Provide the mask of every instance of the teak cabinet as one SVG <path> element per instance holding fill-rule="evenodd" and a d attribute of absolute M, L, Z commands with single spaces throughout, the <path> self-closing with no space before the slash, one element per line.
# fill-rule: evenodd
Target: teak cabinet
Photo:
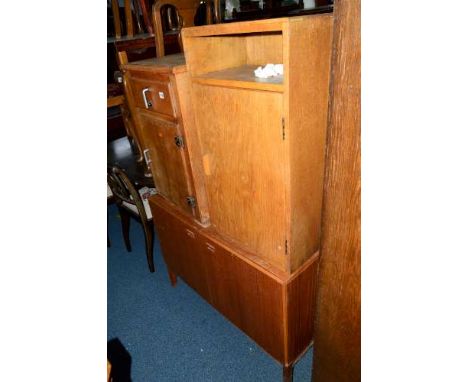
<path fill-rule="evenodd" d="M 321 212 L 327 115 L 332 21 L 330 14 L 215 25 L 182 29 L 185 57 L 178 55 L 130 63 L 124 67 L 129 104 L 144 146 L 145 157 L 151 168 L 158 194 L 150 198 L 153 219 L 171 280 L 174 286 L 179 275 L 214 307 L 282 364 L 284 379 L 290 380 L 293 365 L 312 343 Z M 284 76 L 267 79 L 255 79 L 253 71 L 256 67 L 267 63 L 284 64 Z"/>
<path fill-rule="evenodd" d="M 207 225 L 209 220 L 204 193 L 203 180 L 200 176 L 194 183 L 194 173 L 201 172 L 197 167 L 197 161 L 191 161 L 188 147 L 197 147 L 194 129 L 187 129 L 186 125 L 191 125 L 190 85 L 183 55 L 179 54 L 156 59 L 149 59 L 130 63 L 123 66 L 125 85 L 131 111 L 134 117 L 145 160 L 150 167 L 157 192 L 169 200 L 185 212 L 190 213 L 203 224 Z"/>
<path fill-rule="evenodd" d="M 200 146 L 209 214 L 212 227 L 279 269 L 288 273 L 294 272 L 318 250 L 319 246 L 330 62 L 332 18 L 329 14 L 207 26 L 184 29 L 182 33 L 187 67 L 192 80 L 192 100 Z M 255 79 L 253 71 L 256 67 L 267 63 L 284 64 L 284 75 L 267 79 Z"/>
<path fill-rule="evenodd" d="M 200 226 L 188 215 L 176 209 L 162 197 L 156 196 L 149 199 L 164 258 L 171 273 L 171 279 L 175 284 L 176 276 L 180 276 L 207 301 L 234 324 L 259 344 L 262 348 L 283 365 L 291 365 L 307 348 L 312 338 L 313 328 L 315 285 L 314 277 L 316 273 L 318 253 L 314 254 L 293 277 L 259 262 L 255 255 L 244 251 L 236 245 L 225 240 L 213 229 Z"/>

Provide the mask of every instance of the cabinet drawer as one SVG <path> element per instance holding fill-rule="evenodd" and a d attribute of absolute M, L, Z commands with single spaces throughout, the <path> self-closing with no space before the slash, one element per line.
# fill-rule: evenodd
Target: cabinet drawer
<path fill-rule="evenodd" d="M 165 77 L 161 76 L 156 79 L 148 80 L 148 79 L 131 76 L 131 85 L 135 106 L 140 108 L 145 109 L 173 117 L 176 117 L 172 96 L 173 98 L 169 77 Z"/>

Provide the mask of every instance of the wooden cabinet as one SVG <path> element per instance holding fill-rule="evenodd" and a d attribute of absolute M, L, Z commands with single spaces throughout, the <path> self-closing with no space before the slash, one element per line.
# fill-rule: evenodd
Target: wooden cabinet
<path fill-rule="evenodd" d="M 192 97 L 195 116 L 195 125 L 198 132 L 208 206 L 212 227 L 282 271 L 292 273 L 317 251 L 319 246 L 328 98 L 332 19 L 330 15 L 310 16 L 208 26 L 184 29 L 183 37 L 187 66 L 192 79 Z M 284 64 L 284 75 L 266 79 L 255 78 L 253 71 L 256 67 L 267 63 Z"/>
<path fill-rule="evenodd" d="M 224 239 L 211 228 L 199 225 L 188 215 L 174 208 L 164 199 L 158 195 L 149 199 L 165 262 L 170 270 L 183 279 L 215 308 L 234 324 L 254 340 L 268 353 L 283 365 L 292 365 L 310 344 L 313 336 L 313 322 L 316 276 L 318 253 L 309 259 L 293 277 L 261 263 L 254 254 L 246 252 L 232 243 Z"/>
<path fill-rule="evenodd" d="M 129 104 L 136 123 L 144 157 L 151 170 L 157 192 L 172 202 L 175 206 L 192 215 L 202 223 L 206 225 L 209 221 L 203 182 L 203 178 L 199 176 L 195 178 L 194 174 L 201 173 L 201 164 L 190 160 L 191 155 L 199 155 L 196 151 L 198 146 L 195 128 L 190 128 L 193 118 L 190 105 L 190 91 L 188 74 L 186 70 L 184 56 L 179 54 L 156 59 L 150 59 L 133 62 L 123 66 L 126 85 L 129 95 Z"/>
<path fill-rule="evenodd" d="M 136 62 L 125 66 L 125 77 L 131 97 L 130 104 L 159 195 L 150 199 L 153 218 L 172 283 L 181 277 L 213 306 L 283 365 L 285 379 L 290 378 L 291 366 L 310 346 L 313 338 L 314 301 L 319 247 L 327 112 L 332 20 L 330 15 L 312 16 L 217 25 L 182 29 L 186 62 L 180 55 Z M 267 63 L 284 64 L 284 75 L 266 79 L 255 78 L 253 72 L 256 67 Z"/>

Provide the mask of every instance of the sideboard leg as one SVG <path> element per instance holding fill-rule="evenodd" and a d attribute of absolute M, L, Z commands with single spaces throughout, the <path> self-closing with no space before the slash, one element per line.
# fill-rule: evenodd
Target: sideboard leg
<path fill-rule="evenodd" d="M 290 366 L 283 366 L 283 382 L 292 382 L 293 380 L 293 365 L 288 365 Z"/>
<path fill-rule="evenodd" d="M 175 287 L 177 283 L 177 275 L 173 272 L 170 270 L 168 270 L 168 272 L 170 280 L 172 286 Z"/>

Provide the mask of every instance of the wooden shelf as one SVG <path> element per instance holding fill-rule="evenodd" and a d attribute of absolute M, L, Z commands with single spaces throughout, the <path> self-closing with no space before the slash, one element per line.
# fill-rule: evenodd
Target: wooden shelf
<path fill-rule="evenodd" d="M 214 72 L 210 72 L 193 78 L 193 81 L 197 83 L 215 86 L 250 89 L 277 92 L 283 92 L 283 76 L 272 77 L 264 79 L 255 77 L 254 71 L 259 65 L 244 65 L 242 66 L 223 70 Z"/>

